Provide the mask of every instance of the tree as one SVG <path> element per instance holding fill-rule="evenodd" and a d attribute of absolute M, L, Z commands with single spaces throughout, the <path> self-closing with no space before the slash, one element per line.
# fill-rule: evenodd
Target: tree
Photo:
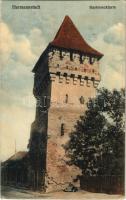
<path fill-rule="evenodd" d="M 65 146 L 67 157 L 68 155 L 70 165 L 74 164 L 79 167 L 82 171 L 83 175 L 122 175 L 124 172 L 124 106 L 125 102 L 124 97 L 124 91 L 122 88 L 120 91 L 114 90 L 112 92 L 104 88 L 98 90 L 98 96 L 94 99 L 90 99 L 88 103 L 88 108 L 84 114 L 77 122 L 75 126 L 75 130 L 70 134 L 70 138 L 69 142 Z"/>

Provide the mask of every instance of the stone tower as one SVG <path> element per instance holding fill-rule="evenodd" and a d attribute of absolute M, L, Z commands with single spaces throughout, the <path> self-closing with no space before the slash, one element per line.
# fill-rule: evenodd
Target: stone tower
<path fill-rule="evenodd" d="M 67 142 L 76 122 L 81 114 L 84 113 L 88 99 L 95 96 L 96 89 L 100 81 L 99 66 L 99 61 L 103 55 L 99 52 L 87 44 L 69 17 L 66 16 L 57 33 L 54 39 L 47 47 L 40 57 L 33 69 L 34 75 L 34 85 L 33 92 L 36 99 L 37 99 L 36 114 L 35 120 L 32 124 L 29 145 L 29 150 L 31 161 L 31 172 L 30 177 L 32 177 L 31 184 L 36 188 L 40 188 L 44 190 L 45 188 L 57 189 L 71 181 L 73 179 L 77 169 L 73 168 L 73 170 L 66 165 L 66 160 L 63 145 Z"/>

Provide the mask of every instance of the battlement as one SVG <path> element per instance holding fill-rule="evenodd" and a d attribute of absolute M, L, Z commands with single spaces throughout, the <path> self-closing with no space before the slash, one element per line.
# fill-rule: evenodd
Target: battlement
<path fill-rule="evenodd" d="M 59 50 L 55 48 L 56 49 L 51 49 L 49 53 L 48 54 L 48 62 L 49 68 L 53 68 L 65 70 L 75 71 L 79 71 L 83 73 L 83 72 L 93 73 L 97 75 L 99 72 L 99 63 L 98 58 L 94 57 L 96 56 L 90 56 L 79 53 L 77 53 L 69 51 L 63 50 Z"/>

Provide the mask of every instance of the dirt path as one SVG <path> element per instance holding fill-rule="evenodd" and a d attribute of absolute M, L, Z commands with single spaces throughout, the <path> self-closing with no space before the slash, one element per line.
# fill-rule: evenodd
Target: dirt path
<path fill-rule="evenodd" d="M 7 187 L 2 187 L 1 192 L 1 199 L 72 199 L 70 200 L 77 199 L 90 200 L 121 200 L 125 199 L 125 197 L 121 195 L 111 195 L 99 193 L 94 193 L 83 191 L 79 191 L 74 193 L 72 192 L 65 192 L 61 191 L 61 192 L 48 193 L 44 194 L 37 192 L 27 191 L 29 190 L 17 189 L 12 187 L 6 186 Z"/>

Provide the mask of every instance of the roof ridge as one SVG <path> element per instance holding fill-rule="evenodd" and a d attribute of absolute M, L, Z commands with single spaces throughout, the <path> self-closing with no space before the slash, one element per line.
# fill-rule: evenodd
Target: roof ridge
<path fill-rule="evenodd" d="M 66 15 L 61 25 L 60 26 L 60 27 L 56 34 L 54 38 L 54 40 L 57 38 L 60 31 L 63 27 L 63 25 L 64 25 L 66 21 L 70 21 L 70 24 L 71 22 L 76 29 L 77 29 L 72 21 L 68 15 Z"/>

